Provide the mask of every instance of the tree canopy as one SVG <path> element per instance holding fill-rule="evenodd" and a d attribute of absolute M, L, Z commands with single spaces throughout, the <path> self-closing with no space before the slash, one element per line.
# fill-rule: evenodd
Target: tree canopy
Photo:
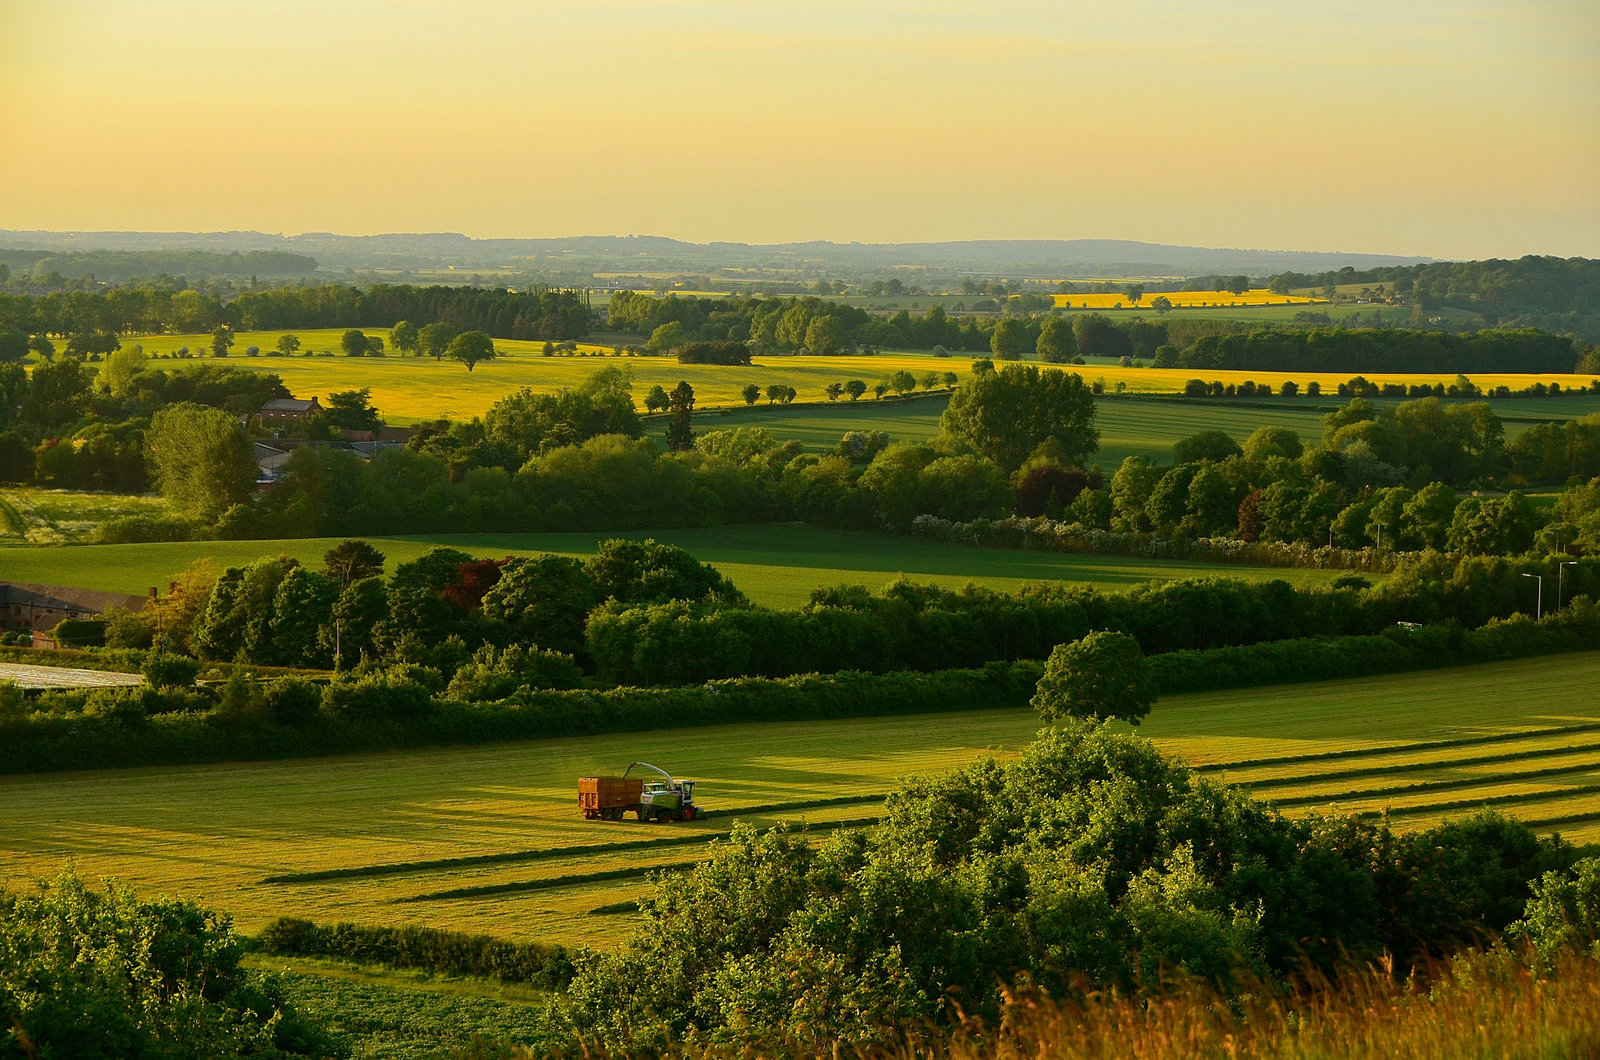
<path fill-rule="evenodd" d="M 1007 365 L 996 371 L 978 373 L 956 388 L 940 421 L 943 431 L 969 444 L 1007 471 L 1019 468 L 1031 453 L 1047 440 L 1054 439 L 1057 452 L 1064 461 L 1077 464 L 1098 448 L 1099 432 L 1094 426 L 1095 411 L 1092 394 L 1079 375 L 1054 368 L 1041 369 L 1031 364 Z"/>

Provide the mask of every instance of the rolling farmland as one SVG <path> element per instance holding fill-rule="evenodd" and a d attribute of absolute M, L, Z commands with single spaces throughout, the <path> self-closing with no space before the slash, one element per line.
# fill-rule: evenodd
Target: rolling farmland
<path fill-rule="evenodd" d="M 297 397 L 326 396 L 333 391 L 370 388 L 372 402 L 393 424 L 440 418 L 465 419 L 482 415 L 496 400 L 524 386 L 543 392 L 576 385 L 602 367 L 622 367 L 632 370 L 636 403 L 655 384 L 668 389 L 685 379 L 695 388 L 698 408 L 744 406 L 740 391 L 746 384 L 794 386 L 801 400 L 821 401 L 826 384 L 860 378 L 870 385 L 903 369 L 919 377 L 929 372 L 967 374 L 971 354 L 943 357 L 917 352 L 822 357 L 781 355 L 761 358 L 751 366 L 680 365 L 670 357 L 616 356 L 608 348 L 579 345 L 579 355 L 541 356 L 542 342 L 495 340 L 502 358 L 480 364 L 470 374 L 459 363 L 414 357 L 334 357 L 343 329 L 295 332 L 316 356 L 248 358 L 237 353 L 251 344 L 269 351 L 283 332 L 240 332 L 226 365 L 276 373 Z M 1202 374 L 1207 381 L 1268 383 L 1275 389 L 1287 380 L 1303 385 L 1314 380 L 1328 390 L 1349 378 L 1349 373 L 1310 373 L 1207 371 L 1089 365 L 1068 367 L 1113 392 L 1120 385 L 1132 393 L 1179 394 L 1187 380 Z M 125 345 L 141 344 L 148 353 L 169 354 L 183 346 L 196 350 L 208 349 L 209 335 L 169 335 L 127 339 Z M 1560 382 L 1563 387 L 1589 384 L 1589 376 L 1475 375 L 1478 385 L 1525 387 L 1537 381 Z M 1374 382 L 1428 383 L 1449 382 L 1455 373 L 1435 375 L 1367 375 Z M 157 366 L 170 370 L 214 361 L 210 358 L 160 362 Z M 876 404 L 872 398 L 852 403 L 866 410 Z"/>
<path fill-rule="evenodd" d="M 0 864 L 13 887 L 73 856 L 85 873 L 112 873 L 149 891 L 178 890 L 231 909 L 247 932 L 275 915 L 449 927 L 545 941 L 608 943 L 627 933 L 630 918 L 593 912 L 623 905 L 640 893 L 648 870 L 691 864 L 737 815 L 761 824 L 802 820 L 818 830 L 872 818 L 896 776 L 955 767 L 987 751 L 1010 754 L 1031 738 L 1038 722 L 1029 711 L 996 710 L 935 716 L 760 724 L 269 763 L 230 764 L 0 779 Z M 1246 785 L 1292 814 L 1330 809 L 1372 815 L 1387 808 L 1396 827 L 1413 829 L 1486 805 L 1582 840 L 1600 839 L 1600 707 L 1589 693 L 1600 670 L 1600 655 L 1589 653 L 1405 675 L 1170 697 L 1159 701 L 1141 732 L 1216 777 Z M 639 757 L 700 780 L 699 797 L 713 815 L 695 823 L 655 825 L 585 821 L 574 809 L 575 777 L 620 768 Z"/>

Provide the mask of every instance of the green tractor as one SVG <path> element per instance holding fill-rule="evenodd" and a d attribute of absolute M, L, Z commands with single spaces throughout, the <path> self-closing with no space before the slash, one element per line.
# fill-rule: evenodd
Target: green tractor
<path fill-rule="evenodd" d="M 661 779 L 645 780 L 636 812 L 639 820 L 672 821 L 691 821 L 696 819 L 700 812 L 693 798 L 694 781 L 675 779 L 665 771 L 648 763 L 635 761 L 630 764 L 623 777 L 635 767 L 649 770 L 660 775 Z"/>

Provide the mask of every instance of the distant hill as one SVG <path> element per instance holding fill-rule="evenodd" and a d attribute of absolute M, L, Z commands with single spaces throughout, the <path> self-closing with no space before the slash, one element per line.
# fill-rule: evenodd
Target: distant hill
<path fill-rule="evenodd" d="M 1204 248 L 1118 240 L 997 240 L 885 244 L 810 242 L 777 244 L 691 243 L 657 236 L 582 236 L 539 239 L 473 239 L 457 233 L 401 233 L 367 236 L 309 233 L 287 236 L 255 232 L 178 233 L 0 231 L 0 247 L 50 252 L 200 252 L 225 255 L 278 252 L 309 257 L 330 269 L 493 268 L 585 263 L 618 270 L 663 271 L 671 269 L 708 270 L 729 267 L 808 267 L 840 273 L 914 266 L 996 275 L 1033 276 L 1192 276 L 1231 272 L 1262 276 L 1287 272 L 1319 273 L 1348 267 L 1360 270 L 1430 262 L 1431 258 L 1357 253 Z"/>

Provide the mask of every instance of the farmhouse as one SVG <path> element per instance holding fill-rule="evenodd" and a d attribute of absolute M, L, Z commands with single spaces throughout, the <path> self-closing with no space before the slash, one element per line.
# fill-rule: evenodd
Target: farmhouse
<path fill-rule="evenodd" d="M 52 629 L 64 619 L 83 619 L 97 615 L 113 607 L 135 612 L 143 608 L 150 596 L 29 583 L 0 582 L 0 627 L 7 630 L 28 629 Z"/>
<path fill-rule="evenodd" d="M 291 423 L 307 419 L 324 411 L 317 397 L 314 396 L 308 399 L 284 398 L 271 399 L 263 405 L 258 416 L 264 425 Z"/>

